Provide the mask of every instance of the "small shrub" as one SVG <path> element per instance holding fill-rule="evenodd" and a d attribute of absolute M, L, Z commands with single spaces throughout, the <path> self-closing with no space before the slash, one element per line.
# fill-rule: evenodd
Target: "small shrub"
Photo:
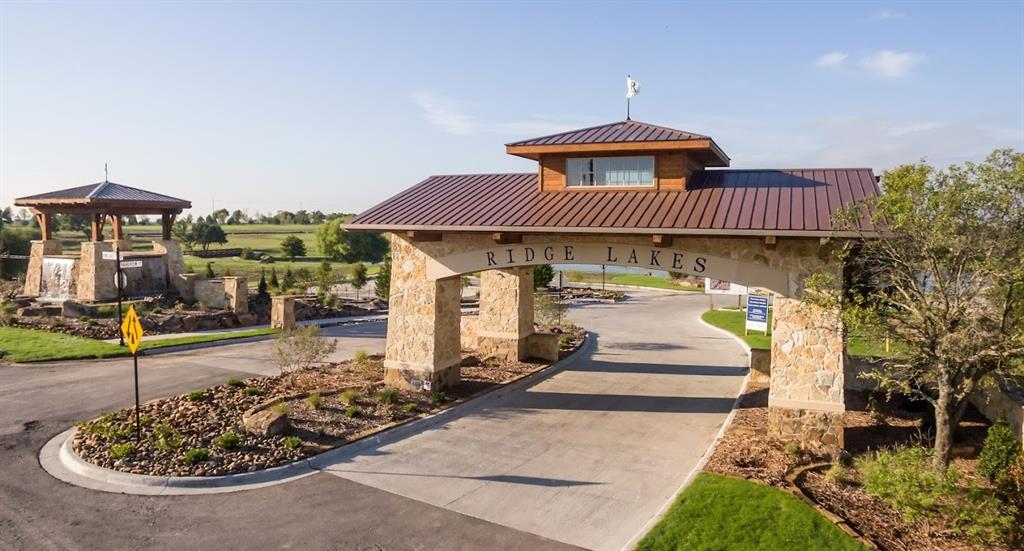
<path fill-rule="evenodd" d="M 801 452 L 799 445 L 795 442 L 786 442 L 784 449 L 785 453 L 789 455 L 797 455 Z"/>
<path fill-rule="evenodd" d="M 559 339 L 559 349 L 567 349 L 571 347 L 573 342 L 571 337 L 567 334 L 563 334 Z"/>
<path fill-rule="evenodd" d="M 852 484 L 853 482 L 850 477 L 846 467 L 839 463 L 834 463 L 826 473 L 825 478 L 837 485 L 842 486 L 847 486 Z"/>
<path fill-rule="evenodd" d="M 272 347 L 272 358 L 283 374 L 289 376 L 289 383 L 294 385 L 294 376 L 296 372 L 309 369 L 326 360 L 336 350 L 337 342 L 332 338 L 319 336 L 319 328 L 313 324 L 307 327 L 281 332 L 275 337 Z"/>
<path fill-rule="evenodd" d="M 83 323 L 88 324 L 93 320 L 88 316 L 82 315 L 84 316 L 79 317 L 79 320 Z"/>
<path fill-rule="evenodd" d="M 1000 418 L 989 428 L 979 457 L 978 472 L 990 482 L 995 482 L 1001 473 L 1011 465 L 1020 452 L 1021 448 L 1008 424 L 1004 418 Z"/>
<path fill-rule="evenodd" d="M 406 412 L 411 412 L 409 413 L 416 411 L 418 407 L 416 403 L 408 403 L 404 405 L 403 405 L 402 409 Z"/>
<path fill-rule="evenodd" d="M 290 436 L 283 439 L 283 444 L 286 449 L 293 450 L 299 448 L 303 442 L 301 438 L 294 436 Z"/>
<path fill-rule="evenodd" d="M 205 278 L 210 279 L 215 278 L 216 275 L 214 271 L 212 266 L 212 262 L 207 262 L 206 265 L 205 272 L 204 274 Z"/>
<path fill-rule="evenodd" d="M 51 327 L 56 328 L 60 328 L 64 326 L 65 324 L 63 320 L 59 318 L 57 318 L 51 323 Z"/>
<path fill-rule="evenodd" d="M 282 402 L 276 404 L 272 407 L 272 411 L 283 414 L 287 414 L 289 411 L 287 404 Z"/>
<path fill-rule="evenodd" d="M 192 448 L 185 453 L 183 457 L 184 462 L 189 465 L 195 465 L 209 459 L 209 450 L 206 448 Z"/>
<path fill-rule="evenodd" d="M 366 363 L 369 359 L 368 353 L 364 350 L 358 350 L 354 357 L 354 362 L 358 364 Z"/>
<path fill-rule="evenodd" d="M 200 391 L 192 391 L 187 394 L 188 401 L 200 401 L 204 399 L 205 395 L 204 391 Z"/>
<path fill-rule="evenodd" d="M 1013 543 L 1024 544 L 1024 453 L 1019 453 L 1015 461 L 1008 468 L 1004 469 L 997 480 L 996 489 L 997 496 L 1002 500 L 1008 510 L 1016 516 L 1013 528 L 1011 530 L 1011 536 Z"/>
<path fill-rule="evenodd" d="M 339 400 L 348 405 L 353 405 L 357 403 L 361 398 L 361 394 L 358 390 L 354 389 L 348 389 L 339 394 Z"/>
<path fill-rule="evenodd" d="M 399 395 L 397 390 L 393 388 L 387 387 L 389 388 L 384 388 L 377 392 L 376 397 L 377 401 L 383 404 L 393 404 L 397 402 Z"/>
<path fill-rule="evenodd" d="M 259 387 L 247 386 L 243 391 L 245 395 L 252 396 L 257 396 L 263 394 L 263 392 Z"/>
<path fill-rule="evenodd" d="M 357 417 L 357 416 L 361 415 L 361 409 L 355 406 L 351 406 L 346 408 L 344 412 L 345 416 L 351 418 Z"/>
<path fill-rule="evenodd" d="M 135 445 L 131 443 L 120 443 L 118 444 L 113 444 L 110 448 L 109 454 L 111 458 L 116 459 L 125 458 L 135 453 Z"/>
<path fill-rule="evenodd" d="M 245 382 L 239 379 L 235 378 L 232 378 L 227 381 L 227 385 L 231 387 L 239 388 L 245 386 Z"/>
<path fill-rule="evenodd" d="M 181 435 L 172 427 L 168 423 L 163 423 L 154 427 L 153 432 L 150 438 L 158 450 L 164 451 L 178 448 L 181 443 Z"/>
<path fill-rule="evenodd" d="M 315 410 L 320 408 L 321 402 L 321 395 L 319 391 L 314 391 L 309 394 L 305 400 L 305 401 L 311 408 Z"/>
<path fill-rule="evenodd" d="M 243 247 L 240 256 L 241 259 L 248 260 L 256 260 L 256 255 L 251 247 Z"/>
<path fill-rule="evenodd" d="M 858 458 L 855 463 L 865 488 L 870 493 L 880 497 L 903 515 L 904 519 L 909 521 L 934 515 L 937 511 L 938 504 L 941 498 L 952 493 L 953 486 L 952 482 L 956 475 L 953 467 L 944 472 L 935 470 L 930 464 L 931 451 L 920 447 L 913 446 L 904 449 L 880 451 L 868 457 Z"/>
<path fill-rule="evenodd" d="M 239 436 L 233 432 L 228 432 L 215 439 L 214 443 L 218 447 L 225 450 L 233 450 L 238 448 L 241 440 Z"/>
<path fill-rule="evenodd" d="M 430 398 L 431 403 L 444 403 L 447 399 L 446 393 L 443 391 L 432 391 Z"/>

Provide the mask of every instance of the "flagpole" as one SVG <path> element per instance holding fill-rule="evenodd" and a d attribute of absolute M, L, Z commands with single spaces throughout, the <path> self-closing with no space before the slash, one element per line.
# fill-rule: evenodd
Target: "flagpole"
<path fill-rule="evenodd" d="M 627 119 L 625 120 L 631 120 L 630 117 L 630 99 L 631 98 L 627 97 Z"/>

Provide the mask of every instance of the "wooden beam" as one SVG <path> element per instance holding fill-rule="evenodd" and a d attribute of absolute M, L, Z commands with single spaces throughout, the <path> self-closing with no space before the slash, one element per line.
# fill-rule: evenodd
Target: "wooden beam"
<path fill-rule="evenodd" d="M 33 209 L 35 217 L 41 233 L 41 239 L 45 241 L 52 239 L 52 231 L 53 219 L 51 214 L 37 211 Z"/>
<path fill-rule="evenodd" d="M 655 234 L 652 237 L 652 242 L 653 246 L 658 247 L 668 247 L 672 246 L 673 242 L 673 238 L 671 235 Z"/>
<path fill-rule="evenodd" d="M 523 239 L 522 234 L 502 232 L 497 232 L 492 234 L 493 241 L 497 244 L 505 244 L 522 243 Z"/>
<path fill-rule="evenodd" d="M 169 213 L 163 213 L 161 217 L 162 227 L 162 233 L 161 235 L 162 239 L 166 241 L 171 239 L 172 233 L 172 229 L 175 222 L 176 215 Z"/>
<path fill-rule="evenodd" d="M 416 230 L 411 230 L 405 232 L 407 238 L 414 242 L 425 242 L 440 241 L 442 240 L 442 236 L 441 232 L 436 232 Z"/>
<path fill-rule="evenodd" d="M 770 236 L 765 236 L 764 240 L 766 248 L 770 249 L 774 249 L 776 245 L 776 236 L 768 235 Z"/>
<path fill-rule="evenodd" d="M 92 241 L 103 241 L 103 229 L 105 217 L 102 214 L 96 213 L 91 214 L 91 231 Z"/>
<path fill-rule="evenodd" d="M 124 239 L 123 235 L 122 220 L 120 215 L 108 214 L 112 224 L 113 234 L 113 238 L 116 242 Z"/>

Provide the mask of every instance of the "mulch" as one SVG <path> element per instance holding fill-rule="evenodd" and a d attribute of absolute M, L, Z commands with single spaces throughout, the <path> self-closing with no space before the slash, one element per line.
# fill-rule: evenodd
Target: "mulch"
<path fill-rule="evenodd" d="M 849 525 L 883 549 L 902 550 L 965 550 L 978 548 L 962 537 L 951 532 L 939 521 L 904 521 L 900 514 L 879 498 L 868 493 L 856 484 L 848 485 L 837 484 L 818 471 L 809 471 L 801 478 L 800 487 L 819 505 L 845 519 Z M 749 385 L 742 397 L 734 419 L 706 465 L 706 471 L 742 478 L 781 488 L 787 488 L 786 474 L 797 467 L 830 458 L 819 453 L 795 449 L 767 436 L 768 386 Z M 922 442 L 927 431 L 928 421 L 926 406 L 899 398 L 887 399 L 883 394 L 847 390 L 846 403 L 847 411 L 844 415 L 845 449 L 855 457 L 876 450 Z M 956 434 L 953 463 L 968 476 L 975 477 L 977 457 L 989 423 L 973 408 L 966 416 Z M 988 549 L 1009 549 L 990 545 Z"/>

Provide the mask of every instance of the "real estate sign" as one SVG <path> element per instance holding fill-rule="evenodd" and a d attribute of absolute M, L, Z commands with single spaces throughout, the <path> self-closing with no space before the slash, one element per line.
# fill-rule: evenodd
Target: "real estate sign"
<path fill-rule="evenodd" d="M 745 333 L 751 331 L 760 331 L 767 334 L 768 330 L 768 320 L 769 300 L 767 296 L 747 295 L 747 303 Z"/>

